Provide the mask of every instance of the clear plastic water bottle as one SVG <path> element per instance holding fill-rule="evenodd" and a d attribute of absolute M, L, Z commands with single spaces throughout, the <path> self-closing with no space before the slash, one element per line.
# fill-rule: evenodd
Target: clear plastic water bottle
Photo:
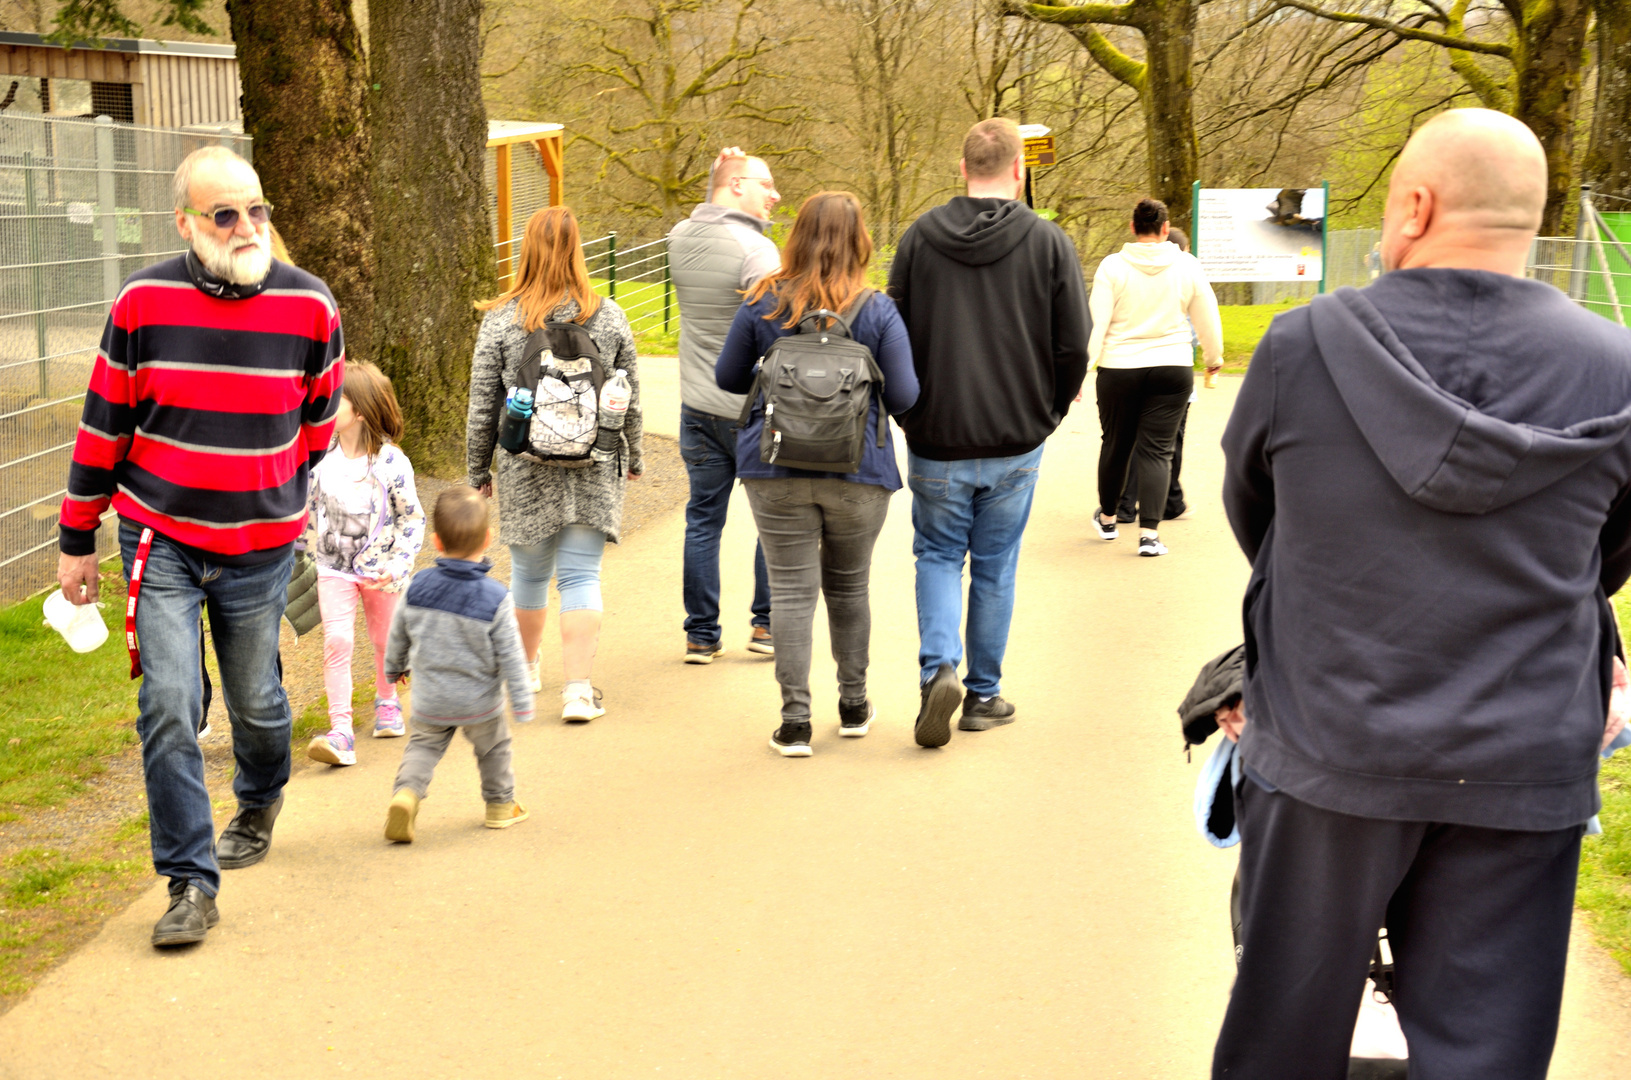
<path fill-rule="evenodd" d="M 524 450 L 528 444 L 529 432 L 534 403 L 534 391 L 527 387 L 513 388 L 507 399 L 500 419 L 498 441 L 503 448 L 513 453 L 518 453 Z"/>
<path fill-rule="evenodd" d="M 620 434 L 632 396 L 632 388 L 624 369 L 617 369 L 613 378 L 603 385 L 599 398 L 599 428 L 591 456 L 595 462 L 610 462 L 616 460 L 619 450 Z"/>

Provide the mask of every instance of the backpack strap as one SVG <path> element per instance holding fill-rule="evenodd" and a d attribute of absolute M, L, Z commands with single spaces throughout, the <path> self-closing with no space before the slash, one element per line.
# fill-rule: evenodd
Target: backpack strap
<path fill-rule="evenodd" d="M 821 331 L 818 324 L 812 328 L 818 332 L 830 332 L 834 329 L 841 330 L 843 336 L 853 338 L 852 326 L 855 319 L 876 291 L 870 288 L 865 288 L 842 314 L 825 308 L 806 314 L 800 321 L 798 330 L 804 332 L 805 324 L 814 320 L 831 319 L 834 325 L 826 331 Z"/>

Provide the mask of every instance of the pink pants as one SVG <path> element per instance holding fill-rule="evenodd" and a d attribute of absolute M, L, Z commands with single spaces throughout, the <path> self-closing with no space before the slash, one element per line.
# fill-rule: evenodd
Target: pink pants
<path fill-rule="evenodd" d="M 387 639 L 397 595 L 339 577 L 319 576 L 318 597 L 324 633 L 324 684 L 328 699 L 331 725 L 336 728 L 352 726 L 352 663 L 356 609 L 360 598 L 364 611 L 367 631 L 373 646 L 377 697 L 396 698 L 395 686 L 386 681 L 384 670 Z"/>

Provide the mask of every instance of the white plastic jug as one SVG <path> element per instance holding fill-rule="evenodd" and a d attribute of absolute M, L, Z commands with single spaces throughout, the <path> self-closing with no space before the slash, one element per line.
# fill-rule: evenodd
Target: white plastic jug
<path fill-rule="evenodd" d="M 87 653 L 96 649 L 104 643 L 109 634 L 99 604 L 73 605 L 60 589 L 44 601 L 43 610 L 46 623 L 62 635 L 72 649 L 78 653 Z"/>

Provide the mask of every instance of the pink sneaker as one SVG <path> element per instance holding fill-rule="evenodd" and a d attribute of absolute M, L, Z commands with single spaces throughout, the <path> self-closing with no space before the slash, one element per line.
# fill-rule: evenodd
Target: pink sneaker
<path fill-rule="evenodd" d="M 308 744 L 307 754 L 310 759 L 332 765 L 343 766 L 355 765 L 356 761 L 354 746 L 354 738 L 351 734 L 337 731 L 332 731 L 327 734 L 314 737 Z"/>
<path fill-rule="evenodd" d="M 405 726 L 402 716 L 399 699 L 376 698 L 374 705 L 375 719 L 373 734 L 374 738 L 392 738 L 405 736 Z"/>

